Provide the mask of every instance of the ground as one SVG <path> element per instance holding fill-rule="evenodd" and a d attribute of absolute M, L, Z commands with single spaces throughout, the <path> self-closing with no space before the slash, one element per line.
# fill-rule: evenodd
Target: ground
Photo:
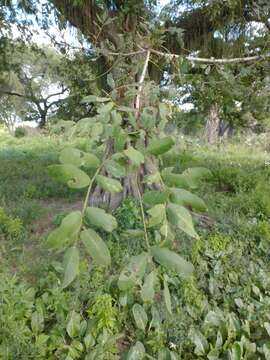
<path fill-rule="evenodd" d="M 174 166 L 176 172 L 194 166 L 203 166 L 212 170 L 212 177 L 198 189 L 197 193 L 205 200 L 209 210 L 205 221 L 198 221 L 196 227 L 201 239 L 191 241 L 179 233 L 179 250 L 191 259 L 196 269 L 196 275 L 189 281 L 178 281 L 176 288 L 170 284 L 175 316 L 164 321 L 165 337 L 161 339 L 152 334 L 148 334 L 148 341 L 153 351 L 163 344 L 173 347 L 185 359 L 220 359 L 227 350 L 231 354 L 237 353 L 240 348 L 246 359 L 269 359 L 270 319 L 268 310 L 270 305 L 269 257 L 270 251 L 270 167 L 268 163 L 270 155 L 267 151 L 267 143 L 222 144 L 215 146 L 205 146 L 198 141 L 184 138 L 179 135 L 177 148 L 162 158 L 165 166 Z M 44 331 L 48 337 L 46 349 L 57 347 L 65 351 L 58 343 L 66 327 L 65 319 L 70 310 L 70 304 L 76 304 L 72 308 L 82 313 L 82 303 L 101 300 L 92 299 L 91 291 L 98 288 L 104 302 L 104 288 L 100 269 L 93 269 L 90 277 L 85 263 L 80 266 L 87 270 L 81 279 L 79 300 L 71 291 L 63 292 L 57 283 L 62 271 L 58 261 L 58 254 L 51 254 L 45 245 L 45 239 L 50 230 L 60 223 L 62 216 L 71 210 L 81 208 L 83 193 L 72 191 L 50 179 L 47 174 L 47 165 L 57 162 L 59 152 L 67 143 L 61 138 L 42 135 L 17 139 L 2 132 L 0 136 L 0 233 L 1 281 L 2 285 L 1 304 L 10 291 L 15 297 L 31 287 L 36 288 L 36 300 L 48 296 L 51 302 L 47 309 L 46 327 Z M 5 335 L 11 356 L 5 359 L 47 359 L 34 340 L 25 333 L 25 349 L 20 337 L 16 349 L 12 349 L 9 330 Z M 139 244 L 111 236 L 108 240 L 114 260 L 114 267 L 118 267 L 125 252 L 136 253 Z M 128 201 L 115 212 L 123 227 L 137 220 L 136 205 Z M 132 325 L 127 325 L 128 329 L 121 322 L 116 326 L 112 325 L 111 331 L 124 326 L 126 332 L 132 333 Z M 9 321 L 7 329 L 13 329 L 10 319 L 6 321 L 4 306 L 0 322 Z M 24 330 L 29 327 L 28 315 L 24 315 Z M 80 140 L 77 145 L 82 148 L 86 145 Z M 16 278 L 14 285 L 11 279 L 15 274 Z M 231 355 L 231 359 L 237 359 L 241 357 Z M 185 338 L 188 330 L 190 334 L 189 339 Z M 50 282 L 54 290 L 49 292 Z M 0 346 L 0 355 L 5 350 Z M 223 324 L 227 331 L 222 332 Z M 127 342 L 132 341 L 133 333 Z M 217 339 L 217 332 L 222 339 Z"/>

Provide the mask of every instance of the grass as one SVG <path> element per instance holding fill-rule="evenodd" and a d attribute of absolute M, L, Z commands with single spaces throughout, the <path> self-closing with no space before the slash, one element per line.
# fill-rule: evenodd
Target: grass
<path fill-rule="evenodd" d="M 203 166 L 211 169 L 212 177 L 206 182 L 202 183 L 197 192 L 206 202 L 209 209 L 207 217 L 196 226 L 200 237 L 198 242 L 187 240 L 182 234 L 178 234 L 181 251 L 191 259 L 196 268 L 196 275 L 190 280 L 174 280 L 175 288 L 170 283 L 174 312 L 174 317 L 164 318 L 162 334 L 148 334 L 147 344 L 158 351 L 165 344 L 173 344 L 183 359 L 223 359 L 226 350 L 230 353 L 238 341 L 243 348 L 247 359 L 269 359 L 266 325 L 270 322 L 269 314 L 270 294 L 269 270 L 270 240 L 270 168 L 267 164 L 269 154 L 262 148 L 257 148 L 244 144 L 228 144 L 209 147 L 182 139 L 178 148 L 163 157 L 163 164 L 174 167 L 176 172 L 195 166 Z M 75 291 L 63 291 L 58 284 L 62 269 L 57 256 L 52 256 L 44 246 L 44 240 L 49 231 L 60 222 L 62 214 L 81 207 L 82 195 L 63 186 L 50 179 L 47 175 L 46 166 L 57 161 L 59 151 L 67 144 L 65 140 L 44 136 L 16 139 L 4 133 L 0 133 L 0 208 L 1 272 L 8 275 L 0 279 L 0 283 L 8 297 L 17 296 L 21 300 L 22 293 L 29 291 L 29 296 L 22 305 L 24 322 L 18 322 L 21 315 L 16 313 L 13 320 L 8 317 L 9 309 L 0 311 L 0 321 L 7 323 L 6 339 L 19 324 L 22 330 L 18 339 L 17 348 L 12 350 L 12 354 L 19 353 L 13 358 L 46 359 L 46 351 L 52 346 L 62 349 L 60 345 L 65 332 L 67 314 L 71 308 L 80 314 L 88 303 L 95 304 L 93 308 L 99 309 L 101 303 L 113 317 L 114 331 L 126 314 L 116 315 L 111 303 L 118 295 L 104 283 L 102 269 L 93 269 L 90 278 L 88 264 L 81 262 L 82 275 Z M 29 324 L 32 320 L 27 309 L 33 307 L 33 295 L 29 289 L 29 283 L 35 287 L 36 304 L 42 299 L 48 327 L 53 326 L 50 335 L 50 342 L 41 350 L 29 340 Z M 115 266 L 119 266 L 126 253 L 138 254 L 139 242 L 116 236 L 107 239 Z M 121 228 L 131 228 L 140 221 L 139 210 L 129 199 L 115 213 Z M 226 340 L 221 348 L 216 349 L 216 334 L 223 331 L 217 329 L 217 320 L 213 320 L 213 315 L 226 325 Z M 124 319 L 124 330 L 132 333 L 132 326 Z M 96 311 L 93 316 L 103 319 L 104 313 Z M 144 340 L 141 334 L 136 334 L 140 340 Z M 25 345 L 30 341 L 33 349 Z M 79 146 L 84 147 L 84 142 L 80 141 Z M 206 357 L 211 348 L 211 357 Z M 107 296 L 111 290 L 113 298 Z M 98 292 L 97 301 L 94 296 Z M 0 355 L 2 350 L 0 342 Z M 202 348 L 203 343 L 207 349 Z"/>
<path fill-rule="evenodd" d="M 42 240 L 53 226 L 53 220 L 58 214 L 80 206 L 82 197 L 78 191 L 73 191 L 51 179 L 47 174 L 47 166 L 57 162 L 59 152 L 66 144 L 65 140 L 57 137 L 42 136 L 30 137 L 17 139 L 2 131 L 0 135 L 0 205 L 11 217 L 20 219 L 24 228 L 23 235 L 20 240 L 16 239 L 4 243 L 3 253 L 7 263 L 11 260 L 11 268 L 18 269 L 18 264 L 22 264 L 25 271 L 28 266 L 27 260 L 34 257 L 39 265 L 40 256 L 44 257 L 45 252 L 42 248 Z M 192 141 L 181 141 L 178 149 L 163 158 L 167 166 L 174 166 L 176 172 L 180 172 L 189 167 L 202 166 L 209 168 L 213 174 L 212 179 L 201 187 L 198 192 L 205 200 L 209 208 L 209 217 L 214 220 L 214 230 L 242 237 L 242 230 L 249 224 L 266 221 L 270 215 L 270 187 L 269 183 L 270 167 L 266 165 L 269 155 L 263 150 L 254 151 L 254 148 L 246 145 L 231 144 L 207 147 Z M 83 146 L 82 142 L 78 145 Z"/>
<path fill-rule="evenodd" d="M 45 258 L 47 263 L 47 252 L 42 246 L 44 238 L 52 227 L 54 219 L 60 213 L 66 213 L 71 209 L 80 207 L 82 197 L 78 191 L 73 191 L 51 179 L 47 174 L 47 166 L 57 162 L 59 152 L 66 144 L 65 140 L 57 137 L 40 136 L 17 139 L 1 131 L 0 136 L 0 206 L 11 216 L 20 220 L 24 228 L 23 236 L 19 239 L 4 241 L 2 255 L 5 259 L 6 266 L 10 265 L 13 270 L 22 270 L 29 273 L 29 262 L 34 258 L 38 268 L 41 260 Z M 192 141 L 181 141 L 179 148 L 163 158 L 167 166 L 174 166 L 176 172 L 180 172 L 189 167 L 202 166 L 209 168 L 213 174 L 212 179 L 201 187 L 198 192 L 205 200 L 209 209 L 209 216 L 213 221 L 215 230 L 238 237 L 244 237 L 246 225 L 263 221 L 267 221 L 270 214 L 270 187 L 269 183 L 270 167 L 266 165 L 269 155 L 263 150 L 254 151 L 254 148 L 246 145 L 231 144 L 207 147 Z M 130 213 L 131 223 L 135 216 L 129 208 L 120 211 Z M 124 217 L 124 228 L 128 217 Z M 199 228 L 199 232 L 206 229 Z M 35 267 L 35 274 L 39 273 Z M 81 141 L 80 146 L 85 146 Z"/>
<path fill-rule="evenodd" d="M 0 205 L 10 217 L 21 221 L 23 228 L 21 236 L 17 238 L 10 238 L 3 240 L 2 247 L 1 258 L 5 259 L 5 264 L 15 271 L 38 274 L 36 266 L 39 267 L 41 263 L 49 261 L 47 251 L 43 249 L 42 240 L 53 226 L 54 217 L 61 213 L 80 206 L 81 197 L 80 193 L 71 190 L 52 180 L 47 173 L 47 166 L 57 162 L 59 152 L 65 144 L 61 140 L 40 135 L 41 136 L 23 138 L 17 139 L 3 132 L 0 135 Z"/>

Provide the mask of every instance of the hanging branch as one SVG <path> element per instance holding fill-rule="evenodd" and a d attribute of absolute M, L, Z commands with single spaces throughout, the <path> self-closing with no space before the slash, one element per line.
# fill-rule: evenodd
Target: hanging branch
<path fill-rule="evenodd" d="M 241 63 L 252 62 L 265 59 L 270 57 L 270 53 L 267 53 L 269 54 L 253 56 L 236 58 L 224 58 L 220 59 L 210 58 L 203 58 L 192 56 L 188 56 L 184 57 L 187 61 L 200 63 L 207 64 L 228 64 Z M 151 53 L 153 53 L 160 56 L 166 57 L 171 59 L 176 58 L 180 58 L 183 56 L 176 54 L 166 53 L 151 49 Z"/>
<path fill-rule="evenodd" d="M 143 86 L 143 84 L 146 74 L 150 57 L 150 50 L 147 50 L 146 57 L 144 64 L 144 65 L 139 81 L 138 92 L 136 96 L 135 102 L 136 118 L 137 118 L 139 114 L 140 104 L 141 94 Z"/>
<path fill-rule="evenodd" d="M 141 50 L 133 52 L 127 53 L 108 52 L 108 55 L 115 56 L 120 56 L 127 57 L 145 53 L 150 54 L 152 53 L 160 56 L 169 58 L 170 59 L 179 58 L 183 58 L 191 62 L 205 64 L 229 64 L 246 63 L 253 62 L 270 58 L 270 53 L 269 53 L 262 55 L 258 55 L 245 57 L 231 58 L 202 58 L 194 56 L 183 56 L 178 54 L 168 53 L 163 52 L 153 49 L 141 49 Z"/>

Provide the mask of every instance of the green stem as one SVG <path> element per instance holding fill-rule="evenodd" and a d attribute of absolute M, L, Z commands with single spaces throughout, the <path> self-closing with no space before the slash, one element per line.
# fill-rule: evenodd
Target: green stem
<path fill-rule="evenodd" d="M 93 176 L 90 181 L 87 191 L 83 206 L 82 210 L 81 219 L 81 223 L 78 232 L 78 234 L 75 245 L 77 243 L 79 239 L 79 235 L 82 227 L 83 225 L 83 221 L 84 217 L 89 201 L 89 199 L 93 184 L 96 178 L 104 164 L 103 162 L 98 168 Z"/>
<path fill-rule="evenodd" d="M 98 168 L 92 178 L 88 187 L 88 188 L 85 199 L 82 211 L 82 217 L 83 219 L 88 203 L 89 203 L 89 199 L 92 187 L 95 180 L 100 171 L 103 166 L 103 162 Z"/>

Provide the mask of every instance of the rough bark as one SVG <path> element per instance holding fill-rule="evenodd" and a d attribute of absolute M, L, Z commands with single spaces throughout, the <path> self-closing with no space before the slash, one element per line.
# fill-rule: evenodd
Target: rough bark
<path fill-rule="evenodd" d="M 218 136 L 219 127 L 220 123 L 219 112 L 218 104 L 214 102 L 210 108 L 205 128 L 204 135 L 205 140 L 210 144 L 213 144 L 217 142 Z"/>
<path fill-rule="evenodd" d="M 231 123 L 226 122 L 223 120 L 221 120 L 219 124 L 219 128 L 218 133 L 219 138 L 223 139 L 222 140 L 230 138 L 233 134 L 233 128 Z"/>

